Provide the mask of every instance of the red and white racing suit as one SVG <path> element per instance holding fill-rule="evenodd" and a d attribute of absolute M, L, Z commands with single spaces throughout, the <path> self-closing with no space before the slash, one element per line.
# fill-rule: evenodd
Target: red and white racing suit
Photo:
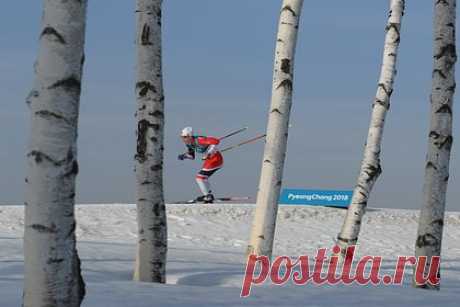
<path fill-rule="evenodd" d="M 191 159 L 195 159 L 195 152 L 202 153 L 204 162 L 201 169 L 196 176 L 196 181 L 203 195 L 211 194 L 211 187 L 208 179 L 212 175 L 217 171 L 223 166 L 223 158 L 222 154 L 218 150 L 217 146 L 220 142 L 219 139 L 213 137 L 199 136 L 195 136 L 193 144 L 186 145 L 188 150 L 186 154 L 186 158 Z"/>

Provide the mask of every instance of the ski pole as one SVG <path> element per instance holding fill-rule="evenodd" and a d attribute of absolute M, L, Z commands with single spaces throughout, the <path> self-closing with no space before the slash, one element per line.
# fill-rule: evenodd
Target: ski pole
<path fill-rule="evenodd" d="M 255 137 L 245 141 L 238 144 L 227 147 L 219 151 L 222 152 L 228 151 L 230 150 L 241 146 L 247 144 L 254 142 L 265 137 L 266 135 L 267 134 L 262 134 Z"/>
<path fill-rule="evenodd" d="M 239 129 L 228 134 L 224 136 L 219 138 L 219 140 L 222 140 L 231 136 L 235 135 L 244 131 L 248 129 L 248 127 L 244 127 L 240 129 Z"/>

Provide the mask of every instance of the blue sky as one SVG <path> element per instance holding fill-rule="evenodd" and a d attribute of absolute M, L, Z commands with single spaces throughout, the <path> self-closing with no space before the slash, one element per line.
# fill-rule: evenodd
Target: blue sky
<path fill-rule="evenodd" d="M 165 0 L 163 14 L 164 72 L 166 115 L 165 184 L 167 200 L 188 199 L 198 194 L 193 174 L 200 168 L 200 161 L 176 161 L 177 155 L 184 149 L 177 135 L 182 127 L 192 125 L 200 133 L 218 136 L 242 126 L 249 126 L 248 132 L 225 142 L 230 144 L 264 131 L 270 99 L 274 46 L 280 1 L 270 0 Z M 330 1 L 305 1 L 296 53 L 294 94 L 284 186 L 294 188 L 353 189 L 358 172 L 380 69 L 385 27 L 389 1 Z M 134 73 L 135 57 L 134 35 L 135 31 L 134 1 L 100 1 L 89 1 L 87 27 L 86 55 L 81 102 L 79 144 L 78 202 L 87 203 L 113 202 L 135 202 L 135 185 L 133 167 L 135 119 Z M 429 119 L 429 97 L 431 86 L 432 52 L 432 1 L 407 1 L 403 24 L 396 82 L 385 130 L 382 157 L 383 172 L 372 193 L 369 205 L 393 208 L 419 208 L 421 201 Z M 28 136 L 29 115 L 24 101 L 31 87 L 41 14 L 41 1 L 29 1 L 25 10 L 23 1 L 6 1 L 0 13 L 0 95 L 2 106 L 0 117 L 0 203 L 23 203 L 25 155 Z M 261 163 L 263 144 L 258 142 L 225 154 L 225 168 L 212 177 L 215 195 L 255 196 Z M 458 144 L 454 141 L 447 205 L 448 210 L 460 210 Z M 458 112 L 454 107 L 454 140 L 459 131 Z"/>

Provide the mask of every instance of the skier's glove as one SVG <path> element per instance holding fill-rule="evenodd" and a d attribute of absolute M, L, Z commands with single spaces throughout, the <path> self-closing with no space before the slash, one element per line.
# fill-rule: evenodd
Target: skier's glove
<path fill-rule="evenodd" d="M 182 160 L 181 161 L 185 159 L 186 157 L 186 155 L 185 154 L 181 154 L 178 156 L 178 160 Z"/>
<path fill-rule="evenodd" d="M 207 160 L 208 159 L 208 155 L 203 155 L 202 158 L 202 160 Z"/>

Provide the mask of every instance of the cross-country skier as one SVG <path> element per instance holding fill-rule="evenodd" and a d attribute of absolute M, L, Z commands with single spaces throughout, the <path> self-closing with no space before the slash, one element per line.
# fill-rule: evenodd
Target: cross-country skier
<path fill-rule="evenodd" d="M 190 159 L 194 161 L 196 152 L 203 154 L 202 159 L 204 161 L 203 166 L 196 176 L 196 181 L 203 195 L 197 198 L 197 201 L 202 201 L 205 203 L 213 203 L 214 199 L 209 181 L 209 177 L 219 170 L 223 165 L 223 159 L 222 155 L 217 148 L 217 146 L 220 142 L 219 138 L 203 136 L 194 136 L 192 127 L 185 127 L 181 132 L 181 137 L 187 148 L 187 152 L 179 155 L 178 160 Z"/>

